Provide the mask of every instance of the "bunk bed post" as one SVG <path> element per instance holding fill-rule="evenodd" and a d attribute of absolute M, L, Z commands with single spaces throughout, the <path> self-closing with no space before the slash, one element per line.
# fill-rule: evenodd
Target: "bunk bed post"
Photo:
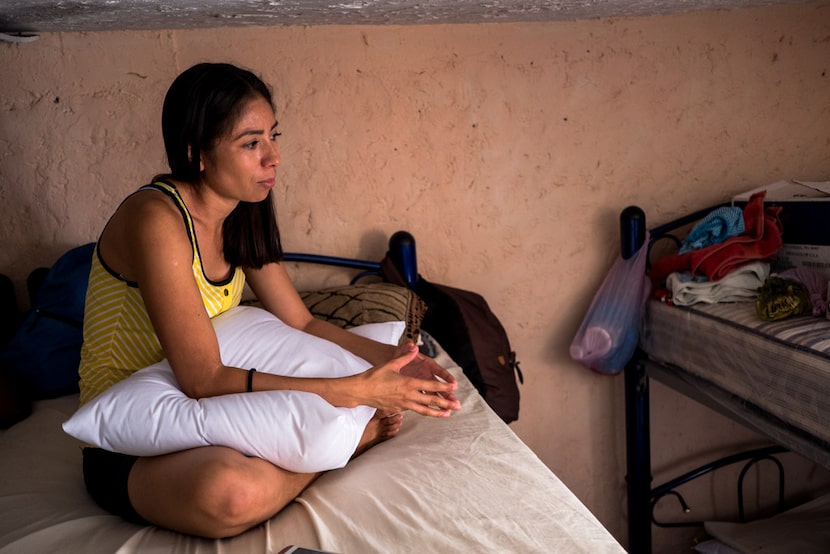
<path fill-rule="evenodd" d="M 651 493 L 649 417 L 649 384 L 645 366 L 639 358 L 639 352 L 625 368 L 626 430 L 626 451 L 627 471 L 626 475 L 628 503 L 628 551 L 634 554 L 651 554 L 651 532 L 650 507 Z"/>
<path fill-rule="evenodd" d="M 389 240 L 389 250 L 391 259 L 410 289 L 414 290 L 417 288 L 418 280 L 417 257 L 414 237 L 409 232 L 401 230 L 394 233 Z"/>
<path fill-rule="evenodd" d="M 639 349 L 625 367 L 624 376 L 626 431 L 626 473 L 628 506 L 628 551 L 634 554 L 651 554 L 652 544 L 650 512 L 651 476 L 649 416 L 649 385 L 645 366 Z M 644 246 L 646 230 L 645 213 L 639 208 L 631 205 L 620 214 L 621 256 L 627 260 Z"/>

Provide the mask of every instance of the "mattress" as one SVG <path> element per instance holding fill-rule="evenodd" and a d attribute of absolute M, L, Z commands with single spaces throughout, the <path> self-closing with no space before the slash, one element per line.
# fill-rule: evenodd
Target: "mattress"
<path fill-rule="evenodd" d="M 745 423 L 825 466 L 830 467 L 830 333 L 830 320 L 810 316 L 793 317 L 775 322 L 763 322 L 756 316 L 753 303 L 698 304 L 688 307 L 671 306 L 657 301 L 649 301 L 640 344 L 650 359 L 669 367 L 656 376 L 685 381 L 687 391 L 697 392 L 731 411 L 741 411 Z"/>
<path fill-rule="evenodd" d="M 447 419 L 426 418 L 407 412 L 400 435 L 367 451 L 342 469 L 324 474 L 288 507 L 268 521 L 233 539 L 211 540 L 182 535 L 150 526 L 133 525 L 103 511 L 88 497 L 82 482 L 80 443 L 62 432 L 61 425 L 78 406 L 77 395 L 39 402 L 33 415 L 0 435 L 0 554 L 43 552 L 128 553 L 174 553 L 277 552 L 289 544 L 342 553 L 470 552 L 623 553 L 621 546 L 580 501 L 490 409 L 446 353 L 439 349 L 437 360 L 457 377 L 463 410 Z"/>

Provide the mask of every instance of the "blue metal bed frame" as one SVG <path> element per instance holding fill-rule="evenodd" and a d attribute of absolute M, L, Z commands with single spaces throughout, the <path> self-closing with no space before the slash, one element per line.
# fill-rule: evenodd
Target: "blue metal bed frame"
<path fill-rule="evenodd" d="M 418 280 L 417 255 L 414 237 L 405 230 L 395 232 L 389 239 L 389 256 L 409 287 L 414 290 L 417 288 Z M 319 264 L 361 270 L 361 272 L 352 279 L 352 283 L 368 275 L 379 275 L 381 263 L 350 258 L 299 253 L 284 253 L 283 261 Z"/>
<path fill-rule="evenodd" d="M 654 516 L 654 507 L 665 496 L 675 496 L 684 512 L 690 510 L 681 494 L 674 489 L 697 478 L 728 465 L 745 462 L 738 480 L 739 521 L 744 521 L 743 496 L 743 479 L 750 467 L 759 461 L 770 460 L 777 466 L 779 477 L 779 510 L 783 509 L 784 497 L 784 468 L 774 455 L 789 451 L 784 447 L 778 445 L 755 449 L 723 457 L 652 488 L 649 407 L 649 378 L 654 378 L 682 393 L 687 393 L 691 390 L 684 378 L 675 375 L 671 368 L 651 362 L 645 353 L 638 350 L 627 365 L 624 372 L 626 439 L 626 482 L 628 497 L 628 550 L 633 554 L 650 554 L 652 550 L 652 525 L 667 527 L 700 526 L 702 521 L 670 523 L 657 521 Z M 667 238 L 679 244 L 679 240 L 671 233 L 700 219 L 713 210 L 726 204 L 721 204 L 688 215 L 650 230 L 650 243 L 645 245 L 646 221 L 644 212 L 636 206 L 627 207 L 620 215 L 621 255 L 630 259 L 641 247 L 650 248 L 657 241 Z M 723 406 L 692 395 L 687 395 L 734 419 L 736 414 L 724 410 Z"/>

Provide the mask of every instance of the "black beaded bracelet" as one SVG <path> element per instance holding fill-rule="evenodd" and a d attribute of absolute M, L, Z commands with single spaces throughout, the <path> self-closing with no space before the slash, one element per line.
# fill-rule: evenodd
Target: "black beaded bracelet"
<path fill-rule="evenodd" d="M 250 368 L 249 371 L 247 381 L 247 392 L 253 392 L 253 376 L 254 374 L 257 370 L 254 368 Z"/>

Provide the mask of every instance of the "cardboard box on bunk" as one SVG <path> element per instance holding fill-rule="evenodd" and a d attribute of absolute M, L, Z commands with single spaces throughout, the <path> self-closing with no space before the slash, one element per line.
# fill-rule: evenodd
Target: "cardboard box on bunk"
<path fill-rule="evenodd" d="M 732 199 L 733 205 L 744 207 L 753 193 L 766 189 L 765 205 L 782 206 L 780 217 L 783 229 L 783 247 L 774 261 L 774 270 L 779 271 L 795 267 L 806 267 L 820 272 L 830 279 L 830 182 L 813 182 L 791 180 L 780 181 L 739 194 Z"/>

